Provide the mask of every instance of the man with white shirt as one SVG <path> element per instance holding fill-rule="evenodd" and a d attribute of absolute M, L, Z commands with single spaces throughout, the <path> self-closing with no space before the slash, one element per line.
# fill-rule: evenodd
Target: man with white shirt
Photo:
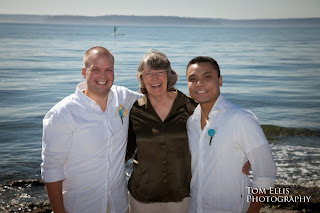
<path fill-rule="evenodd" d="M 48 195 L 54 212 L 77 212 L 97 213 L 101 212 L 122 213 L 128 211 L 127 189 L 125 175 L 125 156 L 128 128 L 129 111 L 133 104 L 141 95 L 120 86 L 113 86 L 114 76 L 114 57 L 108 50 L 102 47 L 93 47 L 86 52 L 83 59 L 84 63 L 82 74 L 86 81 L 78 85 L 74 94 L 69 95 L 53 107 L 45 116 L 43 122 L 42 162 L 41 167 L 42 177 L 46 185 Z"/>
<path fill-rule="evenodd" d="M 189 213 L 211 213 L 230 212 L 234 213 L 243 212 L 259 212 L 263 203 L 248 201 L 248 193 L 251 187 L 262 188 L 267 190 L 271 187 L 273 187 L 276 176 L 276 166 L 268 143 L 255 115 L 250 111 L 242 108 L 226 100 L 220 92 L 220 86 L 222 86 L 222 78 L 218 64 L 213 58 L 200 56 L 191 60 L 187 67 L 187 77 L 189 92 L 192 98 L 199 103 L 193 114 L 187 122 L 187 126 L 189 145 L 192 156 L 191 202 L 189 208 Z M 249 160 L 250 161 L 253 173 L 253 182 L 241 171 L 242 165 Z"/>

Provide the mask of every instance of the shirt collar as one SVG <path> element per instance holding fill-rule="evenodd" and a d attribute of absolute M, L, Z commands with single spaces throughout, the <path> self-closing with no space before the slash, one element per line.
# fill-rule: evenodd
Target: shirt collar
<path fill-rule="evenodd" d="M 211 118 L 213 114 L 217 111 L 223 111 L 225 110 L 227 101 L 222 94 L 220 94 L 211 110 L 208 117 L 209 117 L 209 119 Z"/>
<path fill-rule="evenodd" d="M 172 108 L 169 113 L 171 114 L 172 112 L 175 113 L 177 109 L 188 102 L 190 102 L 189 98 L 180 91 L 179 90 L 175 90 L 177 91 L 177 95 L 173 103 Z M 152 105 L 147 95 L 144 95 L 142 98 L 138 99 L 138 105 L 146 109 L 152 113 L 156 113 L 152 106 Z"/>
<path fill-rule="evenodd" d="M 222 94 L 220 94 L 215 103 L 213 107 L 212 107 L 208 117 L 209 117 L 209 119 L 211 118 L 213 114 L 217 111 L 224 111 L 227 107 L 228 102 L 224 97 Z M 201 107 L 199 103 L 194 112 L 195 117 L 198 119 L 202 118 L 201 117 Z"/>
<path fill-rule="evenodd" d="M 93 109 L 93 110 L 98 112 L 102 112 L 101 108 L 100 107 L 95 101 L 91 99 L 86 95 L 82 92 L 87 88 L 87 83 L 85 82 L 83 82 L 78 84 L 76 89 L 75 94 L 81 101 L 82 103 L 86 105 L 86 107 Z M 108 94 L 108 99 L 107 108 L 114 95 L 114 86 L 112 86 Z"/>

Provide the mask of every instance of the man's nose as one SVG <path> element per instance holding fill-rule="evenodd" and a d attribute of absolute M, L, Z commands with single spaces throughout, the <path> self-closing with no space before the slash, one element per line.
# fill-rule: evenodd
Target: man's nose
<path fill-rule="evenodd" d="M 202 79 L 199 79 L 197 82 L 196 86 L 203 86 L 204 84 Z"/>
<path fill-rule="evenodd" d="M 108 71 L 102 71 L 101 74 L 103 76 L 107 76 L 108 75 Z"/>

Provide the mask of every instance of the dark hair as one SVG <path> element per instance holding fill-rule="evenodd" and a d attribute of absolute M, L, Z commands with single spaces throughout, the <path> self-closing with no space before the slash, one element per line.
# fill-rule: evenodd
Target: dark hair
<path fill-rule="evenodd" d="M 218 75 L 219 78 L 220 76 L 220 69 L 218 64 L 217 61 L 210 57 L 206 56 L 200 56 L 196 57 L 191 60 L 190 61 L 187 66 L 186 72 L 190 66 L 194 64 L 205 63 L 210 63 L 215 70 L 217 71 Z"/>
<path fill-rule="evenodd" d="M 178 77 L 177 73 L 171 68 L 170 62 L 165 54 L 161 52 L 154 50 L 149 50 L 143 57 L 140 62 L 137 72 L 137 76 L 139 83 L 139 88 L 141 93 L 146 94 L 147 94 L 147 91 L 144 83 L 142 79 L 142 75 L 144 70 L 146 67 L 150 69 L 157 70 L 164 70 L 166 71 L 168 75 L 167 86 L 167 90 L 169 91 L 174 90 L 174 86 L 177 81 Z"/>

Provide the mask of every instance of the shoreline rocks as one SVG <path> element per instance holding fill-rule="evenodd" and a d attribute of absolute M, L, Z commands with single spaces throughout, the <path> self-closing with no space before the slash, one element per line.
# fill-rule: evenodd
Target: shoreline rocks
<path fill-rule="evenodd" d="M 50 213 L 52 210 L 49 202 L 45 193 L 44 186 L 43 182 L 38 180 L 25 180 L 23 181 L 14 181 L 7 184 L 1 185 L 0 202 L 0 213 L 9 212 L 9 213 L 20 212 L 43 213 Z M 320 213 L 320 187 L 307 187 L 295 185 L 278 185 L 274 188 L 283 189 L 288 189 L 286 193 L 282 192 L 280 196 L 301 196 L 299 197 L 307 196 L 311 196 L 310 202 L 266 202 L 260 212 L 263 213 L 297 213 L 301 212 L 306 213 Z M 17 190 L 24 190 L 23 192 L 24 194 L 27 188 L 28 191 L 26 192 L 32 194 L 28 196 L 33 197 L 33 201 L 29 202 L 27 198 L 25 202 L 20 199 L 12 199 L 8 196 L 8 192 L 13 191 L 12 196 L 17 196 Z M 32 193 L 37 194 L 37 195 L 41 194 L 41 198 L 35 199 Z M 278 196 L 280 195 L 274 194 L 270 196 Z"/>

